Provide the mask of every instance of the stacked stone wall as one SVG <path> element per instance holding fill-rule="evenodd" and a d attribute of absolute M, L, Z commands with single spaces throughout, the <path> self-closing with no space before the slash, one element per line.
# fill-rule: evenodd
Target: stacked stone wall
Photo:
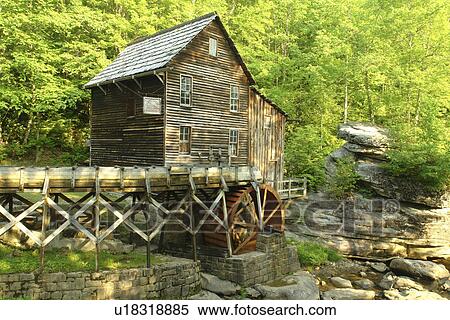
<path fill-rule="evenodd" d="M 0 275 L 0 298 L 7 299 L 15 298 L 38 299 L 51 299 L 55 300 L 64 299 L 77 300 L 81 299 L 92 300 L 117 299 L 178 299 L 187 297 L 196 293 L 200 290 L 200 265 L 192 261 L 178 258 L 176 262 L 170 262 L 155 266 L 149 269 L 130 269 L 113 271 L 91 272 L 80 272 L 36 273 L 20 273 Z"/>

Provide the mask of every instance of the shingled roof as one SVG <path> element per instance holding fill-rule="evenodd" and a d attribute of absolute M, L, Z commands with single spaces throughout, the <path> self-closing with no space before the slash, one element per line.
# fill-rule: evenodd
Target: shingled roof
<path fill-rule="evenodd" d="M 223 31 L 228 42 L 235 54 L 251 84 L 255 83 L 250 73 L 245 65 L 234 44 L 216 13 L 211 13 L 206 15 L 162 31 L 126 47 L 111 64 L 98 74 L 85 85 L 85 88 L 90 88 L 95 86 L 145 75 L 149 73 L 166 67 L 173 58 L 179 53 L 208 25 L 213 21 L 216 20 Z"/>

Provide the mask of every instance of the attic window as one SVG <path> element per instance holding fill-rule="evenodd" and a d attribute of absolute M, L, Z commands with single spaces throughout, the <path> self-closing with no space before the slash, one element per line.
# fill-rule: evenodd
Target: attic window
<path fill-rule="evenodd" d="M 213 38 L 209 38 L 209 55 L 215 57 L 217 57 L 217 39 Z"/>
<path fill-rule="evenodd" d="M 184 76 L 182 75 L 180 79 L 180 104 L 181 106 L 190 107 L 192 106 L 192 77 L 188 76 Z"/>
<path fill-rule="evenodd" d="M 231 85 L 230 88 L 230 111 L 234 112 L 238 112 L 239 106 L 239 87 L 235 85 Z"/>

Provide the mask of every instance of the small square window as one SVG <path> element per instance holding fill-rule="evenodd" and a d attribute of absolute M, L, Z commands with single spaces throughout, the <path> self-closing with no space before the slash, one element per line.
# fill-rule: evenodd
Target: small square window
<path fill-rule="evenodd" d="M 239 87 L 234 85 L 233 84 L 230 88 L 230 111 L 234 112 L 238 112 L 239 110 Z"/>
<path fill-rule="evenodd" d="M 217 39 L 211 38 L 209 38 L 209 55 L 214 56 L 212 57 L 217 57 Z"/>
<path fill-rule="evenodd" d="M 186 126 L 182 126 L 180 127 L 179 144 L 179 150 L 180 154 L 187 155 L 191 154 L 191 127 Z"/>
<path fill-rule="evenodd" d="M 239 135 L 239 131 L 236 129 L 230 129 L 229 134 L 229 155 L 233 157 L 239 156 L 238 155 L 238 151 Z"/>

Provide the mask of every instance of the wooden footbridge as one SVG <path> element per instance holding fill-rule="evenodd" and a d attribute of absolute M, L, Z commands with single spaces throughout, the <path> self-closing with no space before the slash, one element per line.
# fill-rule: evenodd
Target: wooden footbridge
<path fill-rule="evenodd" d="M 18 230 L 30 238 L 41 251 L 41 266 L 44 265 L 45 249 L 53 241 L 57 241 L 69 227 L 96 245 L 96 265 L 98 270 L 98 254 L 101 242 L 108 238 L 119 226 L 123 226 L 140 237 L 147 243 L 148 265 L 150 264 L 150 242 L 163 231 L 167 224 L 177 224 L 184 232 L 189 234 L 192 242 L 193 258 L 197 260 L 197 241 L 223 249 L 229 256 L 255 249 L 257 233 L 268 229 L 282 232 L 284 223 L 284 213 L 281 200 L 275 190 L 263 183 L 261 174 L 257 169 L 250 166 L 210 167 L 157 167 L 80 167 L 42 168 L 0 167 L 0 236 L 13 229 Z M 138 226 L 133 217 L 142 212 L 146 219 L 144 226 Z"/>

